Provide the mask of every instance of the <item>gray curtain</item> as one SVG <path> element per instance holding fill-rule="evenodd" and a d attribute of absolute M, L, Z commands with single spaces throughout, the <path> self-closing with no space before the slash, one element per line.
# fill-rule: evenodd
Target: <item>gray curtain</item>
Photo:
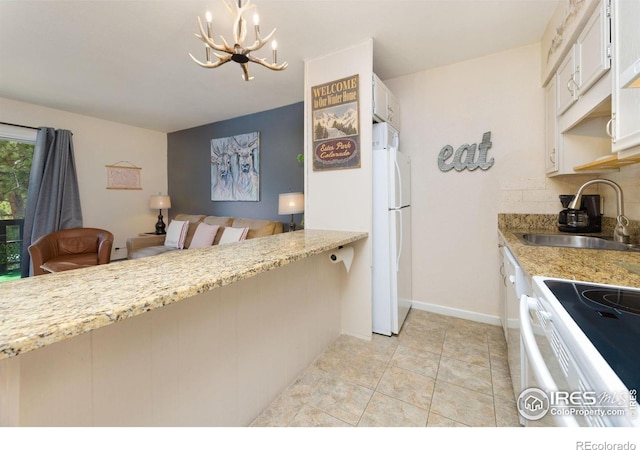
<path fill-rule="evenodd" d="M 55 130 L 51 128 L 42 127 L 38 130 L 29 182 L 24 223 L 24 231 L 21 268 L 23 278 L 29 276 L 31 264 L 28 249 L 29 245 L 43 235 L 62 229 L 82 227 L 82 216 L 72 141 L 72 133 L 68 130 Z"/>

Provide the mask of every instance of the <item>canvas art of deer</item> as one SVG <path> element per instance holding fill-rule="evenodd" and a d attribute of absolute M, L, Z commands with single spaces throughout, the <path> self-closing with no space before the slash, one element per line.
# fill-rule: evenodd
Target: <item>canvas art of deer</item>
<path fill-rule="evenodd" d="M 236 200 L 259 200 L 259 176 L 254 163 L 255 153 L 258 147 L 258 139 L 256 138 L 243 145 L 234 138 L 234 142 L 235 152 L 238 158 L 238 173 L 234 192 Z"/>
<path fill-rule="evenodd" d="M 215 178 L 215 182 L 212 183 L 212 200 L 234 200 L 233 185 L 233 178 L 231 168 L 231 159 L 234 153 L 225 145 L 218 146 L 212 142 L 211 147 L 211 163 L 216 165 Z"/>

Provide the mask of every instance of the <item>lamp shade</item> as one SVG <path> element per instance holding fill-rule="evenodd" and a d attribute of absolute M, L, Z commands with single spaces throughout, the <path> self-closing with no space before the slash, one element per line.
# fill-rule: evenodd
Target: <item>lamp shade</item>
<path fill-rule="evenodd" d="M 150 209 L 167 209 L 171 208 L 171 201 L 169 196 L 155 195 L 150 197 Z"/>
<path fill-rule="evenodd" d="M 296 214 L 304 212 L 304 193 L 287 193 L 279 195 L 279 205 L 278 214 L 283 215 L 292 214 Z"/>

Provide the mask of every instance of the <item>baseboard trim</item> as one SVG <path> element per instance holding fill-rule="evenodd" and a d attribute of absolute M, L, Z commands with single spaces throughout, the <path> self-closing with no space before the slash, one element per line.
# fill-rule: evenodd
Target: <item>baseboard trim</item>
<path fill-rule="evenodd" d="M 453 308 L 412 300 L 412 308 L 420 310 L 445 315 L 468 320 L 494 325 L 501 326 L 501 321 L 499 317 L 480 313 Z"/>

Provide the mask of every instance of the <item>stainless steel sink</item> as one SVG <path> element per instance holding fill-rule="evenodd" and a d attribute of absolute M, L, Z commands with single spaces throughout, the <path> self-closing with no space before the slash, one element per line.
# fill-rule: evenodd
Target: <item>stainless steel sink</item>
<path fill-rule="evenodd" d="M 575 248 L 613 250 L 624 251 L 640 251 L 640 247 L 635 245 L 618 242 L 604 238 L 595 236 L 591 236 L 564 234 L 525 233 L 518 236 L 524 243 L 530 245 Z"/>

